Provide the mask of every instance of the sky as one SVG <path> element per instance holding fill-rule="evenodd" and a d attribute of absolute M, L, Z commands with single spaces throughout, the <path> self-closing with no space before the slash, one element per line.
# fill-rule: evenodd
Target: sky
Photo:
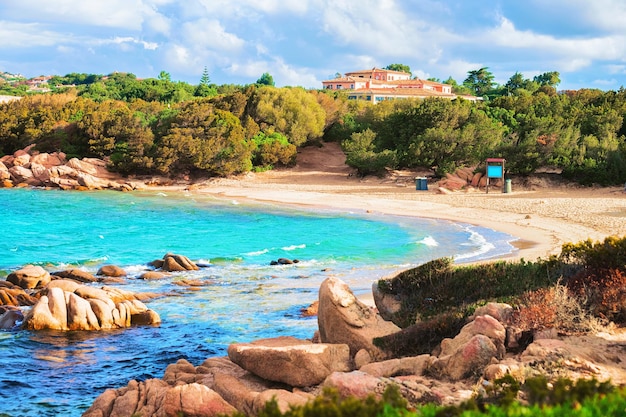
<path fill-rule="evenodd" d="M 198 84 L 205 68 L 214 84 L 251 84 L 268 72 L 278 87 L 299 86 L 316 89 L 336 74 L 396 64 L 408 65 L 415 77 L 445 80 L 450 76 L 461 84 L 469 72 L 486 66 L 498 84 L 503 84 L 518 71 L 527 79 L 552 70 L 560 73 L 559 90 L 587 88 L 615 90 L 626 84 L 626 0 L 224 0 L 0 0 L 0 71 L 21 74 L 28 78 L 43 75 L 65 75 L 70 73 L 109 74 L 116 71 L 133 73 L 139 78 L 156 78 L 162 70 L 168 72 L 172 80 Z"/>

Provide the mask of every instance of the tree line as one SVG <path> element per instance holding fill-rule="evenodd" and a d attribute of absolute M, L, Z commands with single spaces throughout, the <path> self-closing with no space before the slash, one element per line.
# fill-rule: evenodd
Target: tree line
<path fill-rule="evenodd" d="M 626 181 L 626 127 L 623 122 L 626 111 L 626 90 L 606 91 L 591 89 L 557 92 L 558 73 L 550 72 L 527 80 L 518 72 L 503 86 L 495 85 L 485 68 L 469 73 L 462 88 L 480 88 L 486 100 L 475 102 L 460 99 L 392 100 L 374 104 L 358 100 L 348 100 L 345 92 L 273 86 L 273 80 L 267 72 L 254 84 L 244 86 L 211 84 L 206 70 L 198 86 L 170 81 L 169 74 L 162 72 L 157 79 L 139 80 L 131 74 L 111 74 L 107 78 L 73 73 L 54 81 L 55 85 L 72 85 L 46 94 L 28 95 L 22 99 L 0 105 L 0 156 L 33 144 L 42 152 L 62 151 L 71 156 L 109 159 L 111 169 L 124 174 L 144 174 L 222 176 L 295 164 L 298 147 L 332 141 L 340 142 L 346 154 L 346 162 L 362 175 L 381 174 L 387 169 L 427 167 L 440 176 L 462 166 L 477 166 L 488 157 L 506 157 L 508 173 L 526 175 L 546 165 L 561 169 L 564 175 L 583 183 L 622 184 Z M 482 80 L 472 87 L 472 80 Z"/>

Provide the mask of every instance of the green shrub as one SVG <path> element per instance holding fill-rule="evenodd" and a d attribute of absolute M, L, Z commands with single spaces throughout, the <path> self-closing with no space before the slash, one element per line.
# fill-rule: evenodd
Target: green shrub
<path fill-rule="evenodd" d="M 342 141 L 342 147 L 346 155 L 346 164 L 351 167 L 356 169 L 359 175 L 363 176 L 372 174 L 377 175 L 382 175 L 387 168 L 394 168 L 397 164 L 395 152 L 390 150 L 375 151 L 374 140 L 377 134 L 367 128 L 364 132 L 353 133 L 350 138 Z"/>
<path fill-rule="evenodd" d="M 531 416 L 544 417 L 566 416 L 595 417 L 624 416 L 626 408 L 626 388 L 617 389 L 608 382 L 581 379 L 575 382 L 568 379 L 560 379 L 550 382 L 542 377 L 527 379 L 522 385 L 509 375 L 499 379 L 486 387 L 482 394 L 458 405 L 443 406 L 432 404 L 421 405 L 414 410 L 409 407 L 396 385 L 389 385 L 380 400 L 372 395 L 365 399 L 343 398 L 335 390 L 327 389 L 316 399 L 302 406 L 296 406 L 284 412 L 280 411 L 275 400 L 268 402 L 257 417 L 453 417 L 457 416 L 468 417 L 512 417 Z M 519 397 L 528 399 L 525 403 L 520 402 Z M 238 413 L 234 417 L 245 417 L 244 414 Z"/>
<path fill-rule="evenodd" d="M 393 278 L 379 281 L 378 285 L 381 292 L 395 295 L 401 300 L 402 308 L 392 320 L 400 327 L 406 327 L 417 322 L 444 312 L 471 311 L 473 307 L 490 300 L 507 300 L 529 290 L 546 287 L 556 282 L 560 274 L 560 266 L 552 261 L 524 262 L 507 262 L 503 261 L 473 265 L 454 266 L 451 258 L 440 258 L 402 272 Z"/>

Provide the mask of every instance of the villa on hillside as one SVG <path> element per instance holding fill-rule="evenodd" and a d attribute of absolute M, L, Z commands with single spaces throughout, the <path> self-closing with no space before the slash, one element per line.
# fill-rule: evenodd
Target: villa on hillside
<path fill-rule="evenodd" d="M 347 90 L 348 99 L 369 101 L 373 103 L 377 103 L 386 100 L 399 99 L 436 97 L 450 99 L 462 98 L 473 101 L 481 100 L 479 97 L 453 94 L 451 85 L 416 78 L 412 79 L 409 73 L 376 68 L 369 70 L 350 72 L 336 78 L 322 82 L 324 89 L 335 90 Z"/>

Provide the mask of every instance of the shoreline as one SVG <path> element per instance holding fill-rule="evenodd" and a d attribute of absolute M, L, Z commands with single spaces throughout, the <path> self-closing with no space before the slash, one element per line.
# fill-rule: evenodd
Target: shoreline
<path fill-rule="evenodd" d="M 512 193 L 456 192 L 449 194 L 439 194 L 435 190 L 417 191 L 408 185 L 404 186 L 378 179 L 358 180 L 345 175 L 330 175 L 326 173 L 306 173 L 306 181 L 302 181 L 303 176 L 296 171 L 285 170 L 251 174 L 239 178 L 215 179 L 190 185 L 148 187 L 148 190 L 177 191 L 239 201 L 247 201 L 310 209 L 328 209 L 336 211 L 362 212 L 363 214 L 403 216 L 436 219 L 479 226 L 512 235 L 516 240 L 509 242 L 516 250 L 508 255 L 488 258 L 486 262 L 498 260 L 523 260 L 532 261 L 559 253 L 563 244 L 570 242 L 574 243 L 586 240 L 601 241 L 608 236 L 626 236 L 626 193 L 618 188 L 572 189 L 567 188 L 513 191 Z"/>

